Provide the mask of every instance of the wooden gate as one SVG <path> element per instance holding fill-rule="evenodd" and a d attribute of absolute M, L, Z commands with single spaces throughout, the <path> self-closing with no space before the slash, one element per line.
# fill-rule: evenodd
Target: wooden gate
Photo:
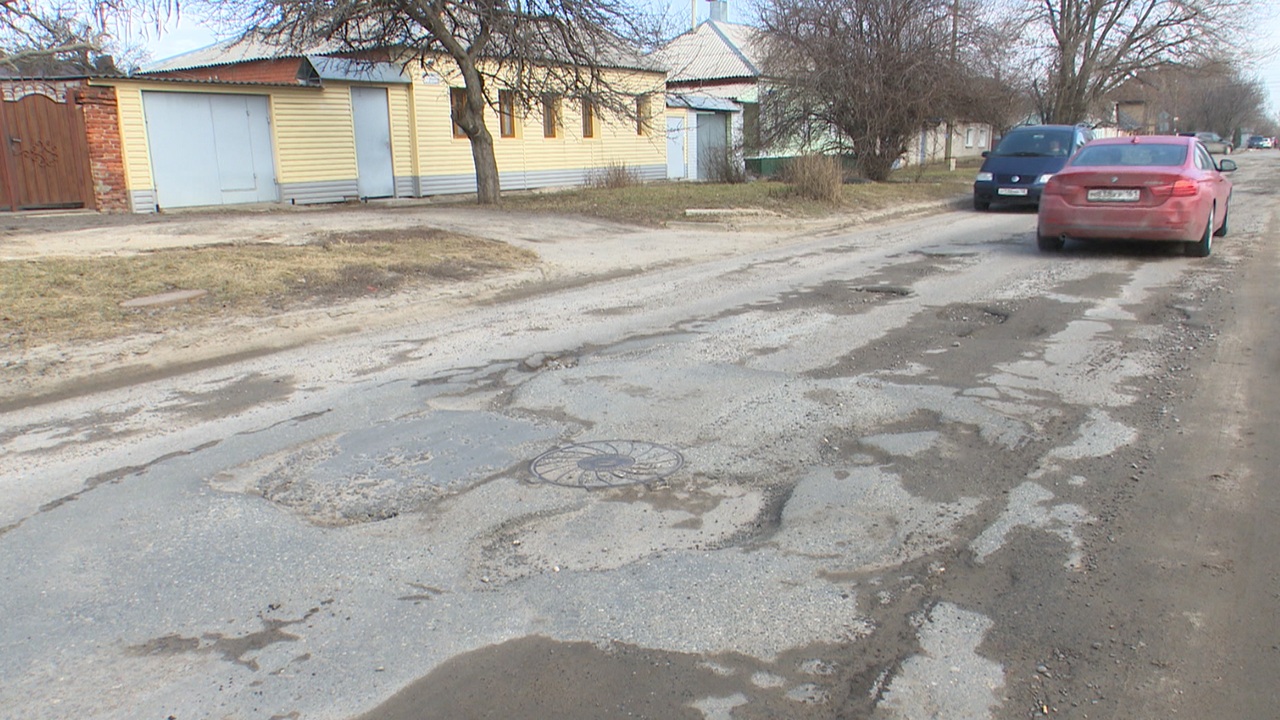
<path fill-rule="evenodd" d="M 7 87 L 4 100 L 0 105 L 0 209 L 9 210 L 86 207 L 94 207 L 94 197 L 90 172 L 89 153 L 82 112 L 72 96 L 74 90 L 63 85 L 41 84 L 40 89 L 33 92 L 12 91 Z"/>

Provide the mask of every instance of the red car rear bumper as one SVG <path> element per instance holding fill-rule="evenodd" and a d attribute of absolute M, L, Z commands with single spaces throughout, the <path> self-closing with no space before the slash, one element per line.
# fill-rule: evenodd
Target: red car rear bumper
<path fill-rule="evenodd" d="M 1039 208 L 1039 235 L 1053 237 L 1063 236 L 1088 239 L 1140 240 L 1185 242 L 1199 240 L 1203 234 L 1208 214 L 1202 198 L 1170 198 L 1160 205 L 1152 207 L 1136 207 L 1119 203 L 1107 204 L 1070 205 L 1060 196 L 1043 196 Z"/>

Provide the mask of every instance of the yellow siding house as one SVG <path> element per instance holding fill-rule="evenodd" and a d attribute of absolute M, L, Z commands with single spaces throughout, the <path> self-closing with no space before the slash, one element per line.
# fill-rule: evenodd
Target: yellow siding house
<path fill-rule="evenodd" d="M 167 208 L 264 202 L 321 203 L 373 198 L 412 197 L 474 192 L 476 187 L 470 145 L 452 123 L 452 94 L 462 84 L 432 70 L 411 75 L 392 63 L 363 63 L 322 56 L 281 57 L 244 43 L 205 49 L 173 58 L 129 78 L 98 78 L 91 82 L 116 89 L 121 150 L 132 210 L 146 213 Z M 485 123 L 492 132 L 503 191 L 584 184 L 612 165 L 624 165 L 643 180 L 666 177 L 664 72 L 650 70 L 617 70 L 615 81 L 635 89 L 636 117 L 617 117 L 572 98 L 546 98 L 535 107 L 522 107 L 511 95 L 498 91 Z"/>

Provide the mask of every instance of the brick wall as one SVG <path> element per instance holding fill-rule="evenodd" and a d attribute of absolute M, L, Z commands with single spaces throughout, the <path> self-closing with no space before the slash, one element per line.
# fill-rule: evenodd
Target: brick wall
<path fill-rule="evenodd" d="M 77 102 L 82 106 L 89 151 L 91 175 L 97 210 L 105 212 L 127 212 L 131 210 L 127 189 L 117 112 L 117 103 L 114 87 L 88 87 L 81 88 Z"/>
<path fill-rule="evenodd" d="M 298 58 L 283 58 L 262 60 L 181 70 L 146 73 L 147 77 L 230 82 L 251 82 L 289 84 L 297 83 L 300 66 L 303 61 Z"/>

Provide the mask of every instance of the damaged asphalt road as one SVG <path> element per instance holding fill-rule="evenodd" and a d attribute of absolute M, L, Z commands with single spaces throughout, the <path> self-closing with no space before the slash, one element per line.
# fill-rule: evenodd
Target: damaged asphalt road
<path fill-rule="evenodd" d="M 1276 167 L 1242 159 L 1230 235 L 1203 261 L 1156 247 L 1071 245 L 1059 256 L 1035 250 L 1033 214 L 954 212 L 472 308 L 468 312 L 0 415 L 0 718 L 783 718 L 1264 717 L 1274 712 L 1280 670 L 1276 509 L 1276 291 Z"/>

